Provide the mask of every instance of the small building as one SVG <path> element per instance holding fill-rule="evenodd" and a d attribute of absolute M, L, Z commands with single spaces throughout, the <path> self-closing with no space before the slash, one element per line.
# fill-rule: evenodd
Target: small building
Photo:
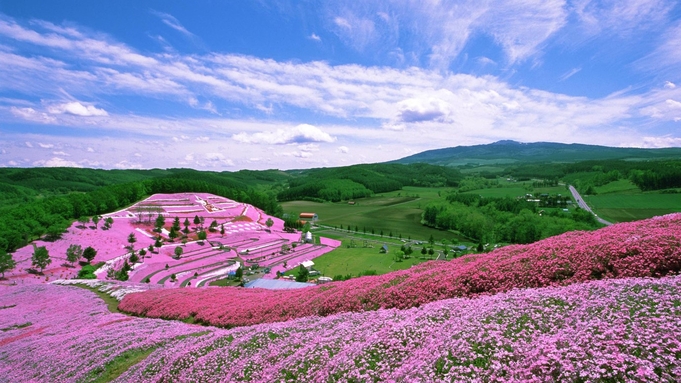
<path fill-rule="evenodd" d="M 314 222 L 318 220 L 318 215 L 315 213 L 300 213 L 299 218 L 302 220 L 309 220 L 312 222 Z"/>
<path fill-rule="evenodd" d="M 384 243 L 379 251 L 381 253 L 388 253 L 388 246 L 385 244 Z"/>
<path fill-rule="evenodd" d="M 461 251 L 465 251 L 467 250 L 467 246 L 463 245 L 458 245 L 460 246 L 456 246 L 455 245 L 454 250 Z"/>
<path fill-rule="evenodd" d="M 314 262 L 313 262 L 309 260 L 301 263 L 301 265 L 305 268 L 309 270 L 314 266 Z"/>
<path fill-rule="evenodd" d="M 357 203 L 354 201 L 348 201 L 348 205 L 354 205 Z"/>
<path fill-rule="evenodd" d="M 330 277 L 322 276 L 317 279 L 317 284 L 323 284 L 328 283 L 333 281 L 334 280 Z"/>
<path fill-rule="evenodd" d="M 305 232 L 305 242 L 308 243 L 312 243 L 313 239 L 312 234 L 309 230 L 306 234 Z"/>

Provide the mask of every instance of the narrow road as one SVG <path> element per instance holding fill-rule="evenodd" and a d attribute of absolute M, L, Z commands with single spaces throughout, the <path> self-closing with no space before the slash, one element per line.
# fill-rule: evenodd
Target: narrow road
<path fill-rule="evenodd" d="M 586 203 L 576 189 L 571 185 L 569 185 L 569 189 L 572 194 L 573 197 L 577 203 L 579 207 L 593 214 L 597 220 L 599 222 L 607 226 L 612 225 L 612 223 L 601 218 L 596 215 L 592 210 Z"/>

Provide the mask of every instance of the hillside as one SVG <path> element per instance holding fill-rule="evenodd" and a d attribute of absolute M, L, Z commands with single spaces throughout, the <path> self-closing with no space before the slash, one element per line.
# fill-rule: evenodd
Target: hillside
<path fill-rule="evenodd" d="M 505 140 L 488 144 L 468 146 L 460 146 L 426 151 L 396 160 L 391 162 L 400 164 L 423 163 L 448 166 L 461 166 L 469 163 L 484 164 L 505 164 L 529 162 L 574 162 L 592 160 L 625 159 L 648 159 L 677 158 L 681 157 L 681 148 L 644 149 L 638 148 L 624 148 L 579 144 L 568 144 L 545 142 L 527 143 Z"/>
<path fill-rule="evenodd" d="M 407 310 L 394 309 L 306 318 L 287 322 L 229 329 L 193 325 L 174 321 L 131 317 L 107 311 L 107 305 L 92 292 L 78 287 L 51 285 L 19 286 L 0 290 L 0 380 L 11 382 L 27 381 L 38 382 L 108 381 L 121 382 L 380 382 L 547 382 L 672 382 L 681 379 L 679 308 L 681 278 L 606 280 L 564 287 L 520 290 L 476 299 L 447 299 Z"/>
<path fill-rule="evenodd" d="M 449 261 L 434 261 L 421 264 L 408 269 L 377 276 L 363 277 L 295 291 L 275 291 L 256 289 L 162 289 L 127 295 L 118 307 L 123 311 L 149 317 L 185 319 L 190 318 L 208 324 L 231 327 L 281 321 L 310 316 L 325 316 L 345 312 L 371 311 L 381 308 L 406 308 L 417 307 L 429 302 L 456 297 L 472 297 L 523 288 L 558 286 L 598 279 L 637 277 L 658 277 L 677 274 L 681 269 L 681 213 L 642 221 L 618 224 L 592 232 L 571 232 L 527 245 L 516 245 L 504 247 L 489 253 L 469 255 Z"/>

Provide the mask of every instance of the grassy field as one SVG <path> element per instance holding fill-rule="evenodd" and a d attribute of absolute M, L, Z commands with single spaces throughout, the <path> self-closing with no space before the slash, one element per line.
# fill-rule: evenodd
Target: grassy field
<path fill-rule="evenodd" d="M 681 211 L 681 194 L 641 193 L 634 194 L 632 193 L 616 193 L 597 195 L 585 197 L 585 201 L 604 219 L 616 222 L 621 222 L 638 220 Z"/>
<path fill-rule="evenodd" d="M 281 203 L 284 211 L 296 215 L 302 212 L 313 212 L 318 214 L 319 218 L 318 223 L 324 225 L 357 228 L 361 233 L 365 227 L 369 233 L 373 230 L 377 235 L 382 230 L 387 236 L 391 231 L 395 237 L 401 234 L 404 238 L 411 237 L 412 239 L 427 240 L 432 236 L 437 239 L 444 238 L 448 239 L 465 240 L 453 233 L 427 227 L 421 224 L 422 208 L 433 200 L 443 200 L 449 189 L 406 187 L 402 190 L 355 200 L 356 205 L 350 205 L 346 202 L 342 203 L 321 203 L 306 201 L 294 201 Z"/>
<path fill-rule="evenodd" d="M 377 236 L 362 236 L 331 229 L 315 230 L 315 234 L 341 240 L 342 244 L 339 248 L 314 259 L 314 268 L 322 273 L 322 275 L 331 277 L 350 274 L 355 278 L 360 273 L 370 270 L 376 271 L 377 274 L 384 274 L 392 271 L 406 269 L 414 265 L 430 260 L 421 258 L 420 250 L 424 245 L 413 245 L 414 252 L 410 258 L 396 263 L 393 256 L 400 248 L 403 243 L 399 240 Z M 388 253 L 379 253 L 383 244 L 388 245 Z M 296 275 L 298 270 L 290 270 L 285 274 Z M 441 250 L 443 246 L 435 245 L 435 250 Z M 347 247 L 352 244 L 353 238 L 355 247 Z M 436 253 L 433 258 L 437 257 Z"/>

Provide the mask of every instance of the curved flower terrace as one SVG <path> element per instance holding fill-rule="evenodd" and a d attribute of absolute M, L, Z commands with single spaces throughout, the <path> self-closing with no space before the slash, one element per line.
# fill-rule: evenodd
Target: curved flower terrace
<path fill-rule="evenodd" d="M 300 234 L 284 232 L 282 219 L 268 215 L 254 206 L 206 193 L 179 193 L 175 194 L 156 194 L 125 209 L 101 216 L 97 221 L 76 222 L 55 242 L 35 241 L 36 247 L 45 246 L 52 261 L 41 275 L 31 272 L 31 260 L 34 249 L 32 245 L 17 250 L 13 255 L 17 265 L 14 270 L 7 272 L 5 284 L 25 284 L 42 283 L 57 279 L 74 278 L 79 270 L 66 260 L 67 249 L 74 244 L 94 248 L 97 252 L 91 264 L 104 264 L 94 274 L 100 279 L 105 279 L 115 271 L 123 268 L 126 262 L 131 265 L 129 280 L 173 287 L 188 286 L 205 286 L 214 280 L 223 278 L 240 267 L 256 264 L 277 270 L 263 276 L 272 279 L 277 271 L 294 268 L 304 261 L 312 259 L 332 250 L 340 244 L 325 239 L 320 245 L 305 244 L 292 251 L 281 251 L 300 239 Z M 130 246 L 134 249 L 138 262 L 132 262 Z"/>
<path fill-rule="evenodd" d="M 456 297 L 473 297 L 524 288 L 559 286 L 601 279 L 637 277 L 658 277 L 678 274 L 681 269 L 681 213 L 641 221 L 618 224 L 592 232 L 570 232 L 528 245 L 507 246 L 485 254 L 473 254 L 449 261 L 432 261 L 420 264 L 409 269 L 376 276 L 368 276 L 305 289 L 278 291 L 230 288 L 205 290 L 170 289 L 149 291 L 127 295 L 121 302 L 120 309 L 130 313 L 152 317 L 181 319 L 191 317 L 203 322 L 221 326 L 241 326 L 272 322 L 286 321 L 294 318 L 331 315 L 336 313 L 369 311 L 384 308 L 401 308 L 418 307 L 426 303 Z"/>

